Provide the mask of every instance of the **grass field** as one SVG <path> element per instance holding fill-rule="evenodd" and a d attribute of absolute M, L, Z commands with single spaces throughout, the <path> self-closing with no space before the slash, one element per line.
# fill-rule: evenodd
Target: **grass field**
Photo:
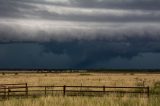
<path fill-rule="evenodd" d="M 160 78 L 160 74 L 154 74 L 140 73 L 142 74 L 136 73 L 26 73 L 14 73 L 10 74 L 2 73 L 0 75 L 0 84 L 11 83 L 27 83 L 30 85 L 78 85 L 105 86 L 149 86 L 151 87 L 151 91 L 159 92 Z M 126 96 L 122 97 L 117 97 L 113 95 L 111 96 L 96 97 L 78 96 L 71 97 L 69 96 L 64 97 L 62 96 L 51 96 L 35 98 L 26 98 L 18 99 L 12 98 L 8 100 L 4 100 L 0 101 L 0 106 L 159 106 L 160 104 L 160 96 L 151 95 L 150 98 L 142 97 L 130 97 Z"/>

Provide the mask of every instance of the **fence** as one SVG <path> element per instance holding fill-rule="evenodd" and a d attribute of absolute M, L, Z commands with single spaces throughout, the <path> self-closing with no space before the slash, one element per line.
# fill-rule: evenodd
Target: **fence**
<path fill-rule="evenodd" d="M 0 84 L 0 96 L 3 98 L 9 98 L 15 96 L 24 96 L 26 97 L 31 96 L 35 96 L 46 95 L 44 96 L 51 95 L 55 95 L 72 96 L 77 96 L 81 95 L 85 96 L 85 95 L 89 96 L 102 95 L 100 96 L 111 94 L 135 94 L 146 95 L 148 98 L 150 93 L 149 91 L 149 87 L 120 87 L 102 86 L 65 86 L 67 85 L 61 86 L 28 86 L 28 84 L 27 83 L 23 83 L 21 84 Z"/>

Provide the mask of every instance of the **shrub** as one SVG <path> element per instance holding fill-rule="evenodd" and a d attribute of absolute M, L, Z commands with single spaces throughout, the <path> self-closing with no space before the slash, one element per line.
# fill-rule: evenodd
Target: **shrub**
<path fill-rule="evenodd" d="M 151 89 L 151 93 L 156 94 L 160 94 L 160 81 L 156 81 L 158 82 L 155 82 L 153 87 Z"/>
<path fill-rule="evenodd" d="M 16 73 L 13 74 L 18 75 L 17 71 Z"/>
<path fill-rule="evenodd" d="M 5 75 L 4 71 L 3 73 L 2 71 L 2 75 Z"/>

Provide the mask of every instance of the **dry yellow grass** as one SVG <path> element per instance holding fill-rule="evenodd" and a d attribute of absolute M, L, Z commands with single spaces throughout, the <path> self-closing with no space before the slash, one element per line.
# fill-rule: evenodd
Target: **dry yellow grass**
<path fill-rule="evenodd" d="M 89 85 L 94 86 L 92 85 L 99 86 L 139 86 L 143 85 L 153 87 L 155 82 L 160 82 L 160 74 L 136 74 L 124 73 L 120 74 L 106 73 L 57 73 L 38 73 L 32 74 L 18 73 L 17 75 L 13 74 L 4 74 L 6 75 L 1 74 L 0 77 L 0 84 L 9 83 L 27 83 L 30 85 Z M 34 98 L 22 99 L 11 99 L 4 101 L 0 101 L 0 106 L 159 106 L 160 104 L 160 97 L 152 96 L 149 99 L 144 97 L 137 97 L 139 98 L 131 97 L 116 97 L 112 96 L 108 97 L 107 96 L 101 97 L 73 97 L 53 96 L 49 96 L 47 97 Z"/>
<path fill-rule="evenodd" d="M 10 74 L 0 75 L 0 84 L 7 83 L 27 83 L 30 85 L 82 85 L 94 85 L 98 86 L 98 85 L 102 86 L 106 85 L 107 86 L 137 86 L 138 83 L 144 83 L 146 87 L 147 86 L 153 86 L 154 83 L 160 81 L 160 74 L 128 74 L 130 73 L 126 74 L 118 74 L 100 73 L 86 73 L 88 74 L 82 73 L 49 73 L 35 74 L 31 74 L 19 73 L 18 75 L 12 74 Z"/>
<path fill-rule="evenodd" d="M 150 104 L 147 98 L 132 98 L 124 97 L 120 98 L 116 97 L 106 97 L 108 96 L 102 97 L 61 97 L 63 96 L 57 97 L 53 97 L 49 96 L 47 97 L 43 97 L 32 99 L 34 98 L 24 99 L 13 99 L 5 101 L 0 102 L 0 105 L 3 106 L 159 106 L 157 105 L 153 105 L 152 101 L 153 102 L 156 104 L 160 103 L 158 98 L 154 99 L 151 99 Z"/>

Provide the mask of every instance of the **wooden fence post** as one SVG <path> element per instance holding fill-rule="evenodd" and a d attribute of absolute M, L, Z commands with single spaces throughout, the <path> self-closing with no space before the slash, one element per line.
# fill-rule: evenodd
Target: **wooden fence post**
<path fill-rule="evenodd" d="M 147 95 L 149 99 L 150 93 L 150 89 L 148 85 L 147 90 Z"/>
<path fill-rule="evenodd" d="M 7 90 L 5 85 L 4 92 L 4 98 L 6 98 L 6 96 Z"/>
<path fill-rule="evenodd" d="M 46 90 L 46 85 L 45 87 L 45 97 L 47 93 Z"/>
<path fill-rule="evenodd" d="M 53 93 L 54 87 L 51 87 L 52 91 L 52 95 L 53 97 Z"/>
<path fill-rule="evenodd" d="M 26 82 L 26 97 L 28 97 L 28 86 Z"/>
<path fill-rule="evenodd" d="M 66 93 L 66 85 L 64 85 L 63 88 L 63 94 L 65 97 Z"/>
<path fill-rule="evenodd" d="M 10 88 L 8 86 L 8 96 L 7 94 L 8 98 L 9 100 L 10 94 Z"/>
<path fill-rule="evenodd" d="M 105 86 L 103 86 L 103 93 L 105 93 Z"/>

